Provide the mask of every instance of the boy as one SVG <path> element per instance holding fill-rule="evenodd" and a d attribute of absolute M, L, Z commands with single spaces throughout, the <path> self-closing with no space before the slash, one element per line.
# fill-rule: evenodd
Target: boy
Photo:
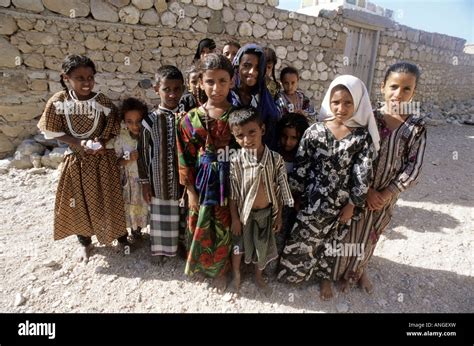
<path fill-rule="evenodd" d="M 180 219 L 179 200 L 181 193 L 179 182 L 176 140 L 176 126 L 179 101 L 184 90 L 184 78 L 179 69 L 174 66 L 168 65 L 159 68 L 155 76 L 156 84 L 154 88 L 160 99 L 159 108 L 146 115 L 142 122 L 142 128 L 138 145 L 139 159 L 138 158 L 139 175 L 145 201 L 150 204 L 150 228 L 151 250 L 153 262 L 162 263 L 165 256 L 171 257 L 176 255 L 178 249 L 179 225 Z"/>
<path fill-rule="evenodd" d="M 293 206 L 293 201 L 287 180 L 285 164 L 281 156 L 277 153 L 269 150 L 267 146 L 263 144 L 262 139 L 265 130 L 264 125 L 256 110 L 252 108 L 242 108 L 231 113 L 229 121 L 230 128 L 238 144 L 242 147 L 235 156 L 231 158 L 230 177 L 231 192 L 230 197 L 230 205 L 232 222 L 233 244 L 232 264 L 234 277 L 232 284 L 234 290 L 238 292 L 240 285 L 240 262 L 243 254 L 245 263 L 255 263 L 255 278 L 257 286 L 263 289 L 266 294 L 270 292 L 262 276 L 262 271 L 268 263 L 277 258 L 277 251 L 274 233 L 280 231 L 282 224 L 282 201 L 286 205 Z"/>
<path fill-rule="evenodd" d="M 306 97 L 302 91 L 298 89 L 299 75 L 297 70 L 292 67 L 285 67 L 280 74 L 280 80 L 283 87 L 283 90 L 278 93 L 276 97 L 276 104 L 280 107 L 282 116 L 289 113 L 299 113 L 305 115 L 310 124 L 315 123 L 317 114 L 308 97 Z"/>
<path fill-rule="evenodd" d="M 232 63 L 234 58 L 241 47 L 239 43 L 235 41 L 229 41 L 227 42 L 226 42 L 222 50 L 222 54 Z"/>

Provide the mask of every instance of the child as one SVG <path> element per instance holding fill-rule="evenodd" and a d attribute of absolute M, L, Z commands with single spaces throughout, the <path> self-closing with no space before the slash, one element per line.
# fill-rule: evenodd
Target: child
<path fill-rule="evenodd" d="M 279 93 L 276 98 L 276 101 L 282 112 L 282 114 L 293 113 L 299 113 L 305 115 L 310 123 L 314 123 L 316 120 L 316 112 L 308 97 L 306 97 L 302 91 L 298 89 L 299 73 L 294 67 L 285 67 L 280 74 L 280 79 L 284 90 Z"/>
<path fill-rule="evenodd" d="M 268 263 L 277 258 L 277 251 L 274 233 L 280 231 L 282 224 L 282 204 L 293 206 L 293 201 L 288 184 L 285 166 L 282 157 L 277 153 L 269 150 L 267 146 L 263 144 L 262 138 L 266 128 L 254 108 L 243 108 L 232 113 L 229 122 L 233 134 L 237 142 L 242 148 L 231 160 L 230 180 L 231 184 L 231 196 L 230 205 L 232 220 L 233 246 L 232 262 L 233 270 L 233 289 L 238 292 L 240 285 L 240 263 L 243 254 L 245 263 L 255 263 L 255 278 L 257 286 L 268 292 L 267 285 L 262 276 L 262 272 Z"/>
<path fill-rule="evenodd" d="M 139 100 L 134 98 L 128 98 L 123 101 L 121 108 L 121 115 L 125 128 L 122 128 L 120 134 L 116 137 L 114 145 L 120 167 L 121 165 L 123 197 L 125 208 L 127 228 L 131 228 L 131 234 L 135 241 L 142 239 L 141 229 L 147 227 L 148 223 L 148 205 L 143 198 L 141 184 L 139 184 L 139 178 L 137 162 L 138 156 L 137 146 L 141 129 L 141 123 L 143 119 L 148 113 L 148 109 L 146 105 Z"/>
<path fill-rule="evenodd" d="M 203 59 L 206 55 L 214 52 L 216 48 L 216 44 L 214 40 L 209 38 L 205 38 L 200 41 L 196 50 L 196 52 L 193 60 L 193 64 L 196 64 Z"/>
<path fill-rule="evenodd" d="M 180 182 L 186 186 L 189 206 L 188 229 L 188 256 L 185 271 L 186 275 L 195 275 L 201 280 L 206 276 L 213 278 L 213 284 L 219 292 L 223 292 L 227 286 L 226 275 L 230 267 L 229 256 L 231 243 L 230 222 L 230 212 L 227 199 L 228 192 L 229 163 L 227 157 L 221 157 L 220 153 L 228 147 L 231 141 L 231 134 L 229 129 L 228 120 L 232 107 L 227 98 L 232 83 L 233 69 L 229 60 L 222 55 L 210 54 L 204 58 L 202 65 L 202 74 L 200 78 L 200 85 L 208 97 L 208 101 L 203 105 L 188 112 L 180 121 L 178 127 L 178 146 L 179 156 Z"/>
<path fill-rule="evenodd" d="M 374 179 L 369 188 L 366 206 L 359 220 L 352 223 L 351 228 L 344 242 L 361 243 L 364 247 L 363 259 L 352 257 L 342 258 L 336 271 L 341 277 L 342 289 L 346 290 L 351 283 L 359 283 L 360 287 L 371 294 L 373 287 L 366 273 L 367 266 L 372 256 L 380 236 L 390 223 L 396 203 L 401 193 L 417 184 L 420 177 L 426 143 L 426 129 L 423 117 L 417 114 L 403 112 L 413 99 L 420 72 L 416 65 L 404 61 L 390 66 L 385 75 L 381 88 L 385 103 L 381 109 L 375 111 L 375 117 L 381 137 L 381 147 L 378 158 L 374 165 Z"/>
<path fill-rule="evenodd" d="M 188 88 L 185 92 L 181 98 L 179 105 L 179 112 L 187 112 L 192 109 L 198 107 L 201 103 L 201 101 L 205 102 L 202 96 L 202 92 L 199 87 L 199 81 L 200 73 L 199 69 L 195 64 L 188 70 Z"/>
<path fill-rule="evenodd" d="M 88 57 L 81 55 L 68 55 L 62 63 L 61 83 L 65 90 L 56 93 L 48 101 L 38 125 L 39 130 L 49 139 L 53 138 L 68 144 L 69 148 L 64 158 L 63 167 L 58 185 L 55 204 L 54 239 L 58 240 L 76 234 L 81 245 L 79 252 L 79 260 L 87 263 L 92 245 L 91 237 L 95 235 L 100 243 L 107 244 L 118 238 L 122 246 L 128 246 L 124 208 L 120 180 L 120 173 L 113 148 L 108 141 L 120 133 L 120 120 L 116 109 L 111 100 L 101 93 L 93 92 L 96 69 L 94 64 Z"/>
<path fill-rule="evenodd" d="M 352 217 L 359 214 L 359 209 L 365 203 L 373 160 L 378 149 L 379 138 L 367 91 L 362 81 L 353 76 L 343 75 L 335 79 L 331 84 L 323 100 L 321 111 L 321 123 L 315 123 L 306 131 L 300 143 L 295 162 L 294 172 L 290 179 L 292 190 L 301 195 L 301 205 L 295 224 L 282 255 L 278 277 L 292 283 L 310 280 L 314 276 L 321 280 L 320 293 L 322 299 L 329 299 L 333 296 L 331 280 L 335 280 L 332 270 L 335 257 L 325 251 L 335 243 L 342 239 L 347 232 Z"/>
<path fill-rule="evenodd" d="M 277 125 L 280 140 L 279 145 L 279 153 L 282 157 L 286 165 L 287 175 L 292 174 L 297 149 L 304 133 L 309 126 L 306 118 L 304 115 L 297 113 L 288 113 L 281 118 Z M 278 254 L 281 255 L 286 241 L 293 227 L 296 217 L 296 208 L 285 206 L 283 210 L 283 222 L 282 231 L 276 234 L 276 239 L 278 251 Z M 299 200 L 293 197 L 296 203 Z"/>
<path fill-rule="evenodd" d="M 140 180 L 143 190 L 145 201 L 151 205 L 151 214 L 150 229 L 151 247 L 152 261 L 159 263 L 164 262 L 164 256 L 171 257 L 175 256 L 177 252 L 179 233 L 179 199 L 181 195 L 181 190 L 179 185 L 177 152 L 176 143 L 176 128 L 178 105 L 184 89 L 184 78 L 179 69 L 170 65 L 166 65 L 159 68 L 155 76 L 156 84 L 154 88 L 160 99 L 160 106 L 144 118 L 142 122 L 142 128 L 138 147 L 139 155 L 138 165 Z"/>
<path fill-rule="evenodd" d="M 222 54 L 232 63 L 238 51 L 241 47 L 239 43 L 235 41 L 229 41 L 227 42 L 226 42 L 222 50 Z"/>
<path fill-rule="evenodd" d="M 264 137 L 264 142 L 272 151 L 277 149 L 276 123 L 281 116 L 273 98 L 265 85 L 265 69 L 266 63 L 263 48 L 254 44 L 247 44 L 239 50 L 233 62 L 236 73 L 235 80 L 235 86 L 231 93 L 231 102 L 235 107 L 250 106 L 255 107 L 261 117 L 266 129 Z"/>
<path fill-rule="evenodd" d="M 275 74 L 275 67 L 277 63 L 277 57 L 275 51 L 269 47 L 265 47 L 264 50 L 265 58 L 266 62 L 265 81 L 267 88 L 274 99 L 275 99 L 280 90 L 280 85 L 277 81 Z"/>

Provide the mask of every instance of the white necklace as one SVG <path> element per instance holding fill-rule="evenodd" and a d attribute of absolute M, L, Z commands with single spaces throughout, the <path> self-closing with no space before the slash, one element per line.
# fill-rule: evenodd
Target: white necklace
<path fill-rule="evenodd" d="M 74 90 L 69 90 L 69 94 L 73 101 L 73 107 L 65 107 L 64 111 L 68 127 L 71 133 L 74 137 L 82 139 L 89 138 L 95 131 L 97 127 L 101 111 L 99 107 L 95 107 L 95 95 L 92 99 L 83 101 L 79 100 Z M 91 116 L 94 120 L 92 128 L 90 130 L 83 133 L 79 133 L 74 130 L 70 117 L 70 110 L 77 115 L 83 115 L 81 114 L 77 114 L 83 112 L 84 109 L 88 109 L 90 108 L 92 112 Z M 78 105 L 80 106 L 76 108 L 78 108 L 79 112 L 74 112 L 74 108 Z M 89 101 L 94 100 L 91 102 Z"/>

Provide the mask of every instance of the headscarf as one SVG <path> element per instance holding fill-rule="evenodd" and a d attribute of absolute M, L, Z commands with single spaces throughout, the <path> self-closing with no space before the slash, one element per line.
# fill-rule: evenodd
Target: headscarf
<path fill-rule="evenodd" d="M 354 113 L 350 119 L 344 121 L 344 125 L 351 127 L 363 127 L 367 128 L 372 138 L 372 140 L 377 151 L 380 149 L 380 139 L 375 119 L 367 90 L 363 82 L 359 79 L 351 75 L 343 75 L 334 79 L 331 83 L 328 90 L 325 95 L 322 104 L 318 119 L 321 121 L 331 120 L 335 118 L 335 117 L 330 108 L 330 101 L 332 89 L 338 85 L 343 85 L 350 91 L 354 104 Z"/>
<path fill-rule="evenodd" d="M 211 50 L 216 48 L 216 44 L 214 40 L 209 38 L 205 38 L 200 41 L 194 57 L 194 61 L 200 60 L 201 56 L 201 54 L 204 48 L 208 48 Z"/>
<path fill-rule="evenodd" d="M 236 90 L 239 90 L 241 84 L 239 72 L 239 68 L 240 62 L 244 54 L 253 54 L 259 57 L 257 82 L 251 91 L 252 99 L 258 99 L 258 103 L 256 107 L 265 126 L 264 143 L 272 150 L 276 150 L 278 141 L 276 130 L 276 124 L 279 118 L 280 113 L 273 98 L 268 90 L 266 86 L 265 80 L 266 64 L 264 51 L 262 47 L 256 44 L 248 44 L 240 48 L 233 60 L 233 64 L 235 71 L 234 81 Z M 231 102 L 235 107 L 242 106 L 237 98 L 231 92 Z"/>

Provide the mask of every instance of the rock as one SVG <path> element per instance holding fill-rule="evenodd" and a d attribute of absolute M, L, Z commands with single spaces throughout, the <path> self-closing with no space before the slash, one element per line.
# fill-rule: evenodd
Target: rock
<path fill-rule="evenodd" d="M 157 13 L 154 9 L 151 9 L 144 11 L 142 18 L 141 17 L 140 21 L 142 24 L 151 25 L 159 25 L 160 21 L 160 19 Z"/>
<path fill-rule="evenodd" d="M 39 154 L 43 154 L 45 150 L 44 146 L 36 142 L 35 140 L 31 139 L 27 139 L 22 141 L 22 143 L 18 146 L 17 151 L 21 153 L 20 154 L 24 155 Z"/>
<path fill-rule="evenodd" d="M 60 264 L 53 260 L 47 260 L 43 262 L 42 265 L 43 266 L 52 268 L 53 267 L 60 265 Z"/>
<path fill-rule="evenodd" d="M 17 67 L 20 63 L 21 65 L 21 55 L 18 49 L 9 43 L 10 42 L 5 39 L 6 38 L 0 37 L 0 50 L 3 54 L 0 54 L 0 67 L 11 67 L 9 68 Z"/>
<path fill-rule="evenodd" d="M 253 28 L 253 35 L 255 38 L 259 38 L 263 36 L 267 33 L 267 30 L 265 28 L 258 24 L 255 24 Z"/>
<path fill-rule="evenodd" d="M 282 30 L 275 30 L 267 33 L 268 39 L 271 40 L 279 40 L 283 39 L 283 34 Z"/>
<path fill-rule="evenodd" d="M 387 302 L 385 299 L 379 299 L 377 302 L 380 306 L 385 307 L 386 307 L 388 303 Z"/>
<path fill-rule="evenodd" d="M 131 5 L 120 9 L 119 13 L 119 17 L 121 21 L 127 24 L 136 24 L 139 22 L 140 16 L 140 11 L 135 7 Z"/>
<path fill-rule="evenodd" d="M 45 7 L 52 12 L 59 13 L 65 16 L 72 18 L 83 17 L 87 17 L 90 12 L 89 1 L 77 0 L 42 0 Z"/>
<path fill-rule="evenodd" d="M 91 10 L 92 16 L 96 19 L 101 21 L 112 22 L 119 22 L 119 17 L 116 8 L 104 0 L 91 0 Z"/>
<path fill-rule="evenodd" d="M 223 21 L 226 23 L 230 22 L 230 21 L 234 20 L 234 14 L 232 10 L 227 7 L 225 7 L 222 12 Z"/>
<path fill-rule="evenodd" d="M 41 54 L 28 54 L 24 60 L 24 64 L 30 67 L 36 68 L 39 69 L 44 69 L 44 60 Z"/>
<path fill-rule="evenodd" d="M 155 5 L 154 3 L 155 8 L 158 13 L 162 13 L 166 11 L 167 11 L 168 7 L 167 2 L 167 0 L 155 0 Z"/>
<path fill-rule="evenodd" d="M 96 37 L 91 35 L 87 35 L 84 45 L 89 49 L 92 50 L 102 50 L 105 46 L 105 42 Z"/>
<path fill-rule="evenodd" d="M 277 58 L 282 59 L 282 60 L 286 58 L 287 54 L 287 48 L 283 46 L 280 46 L 276 47 L 275 51 Z"/>
<path fill-rule="evenodd" d="M 252 36 L 252 26 L 248 22 L 245 22 L 241 23 L 238 30 L 239 30 L 239 35 L 244 37 L 248 37 Z"/>
<path fill-rule="evenodd" d="M 38 13 L 43 11 L 45 9 L 41 0 L 12 0 L 13 4 L 16 8 L 19 8 L 27 10 Z"/>
<path fill-rule="evenodd" d="M 9 170 L 10 164 L 12 159 L 10 158 L 6 159 L 0 160 L 0 174 L 3 174 L 8 173 L 8 168 Z"/>
<path fill-rule="evenodd" d="M 240 22 L 248 22 L 250 19 L 250 14 L 246 11 L 245 11 L 240 10 L 236 12 L 235 17 L 235 21 Z"/>
<path fill-rule="evenodd" d="M 132 0 L 132 4 L 137 8 L 140 10 L 146 10 L 152 8 L 154 4 L 154 0 Z"/>
<path fill-rule="evenodd" d="M 137 301 L 138 303 L 142 302 L 142 297 L 141 293 L 138 293 Z"/>
<path fill-rule="evenodd" d="M 276 19 L 274 18 L 269 19 L 266 23 L 266 25 L 267 29 L 272 30 L 273 30 L 277 27 L 278 23 Z"/>
<path fill-rule="evenodd" d="M 38 297 L 42 294 L 43 294 L 45 290 L 44 291 L 44 287 L 41 286 L 41 287 L 36 288 L 32 290 L 32 296 L 37 297 Z"/>
<path fill-rule="evenodd" d="M 348 312 L 349 310 L 349 306 L 345 303 L 340 303 L 336 305 L 336 308 L 337 312 L 342 313 Z"/>
<path fill-rule="evenodd" d="M 106 0 L 116 7 L 120 8 L 125 6 L 129 5 L 130 1 L 131 0 Z"/>
<path fill-rule="evenodd" d="M 18 27 L 15 21 L 12 17 L 7 16 L 6 14 L 0 13 L 0 35 L 10 35 L 14 33 L 18 30 Z"/>
<path fill-rule="evenodd" d="M 33 139 L 40 144 L 48 148 L 53 148 L 58 146 L 59 144 L 57 140 L 55 139 L 46 139 L 43 134 L 38 134 L 34 136 Z"/>
<path fill-rule="evenodd" d="M 438 159 L 435 160 L 431 162 L 431 163 L 436 166 L 438 166 L 440 164 L 440 160 Z"/>
<path fill-rule="evenodd" d="M 57 169 L 63 160 L 65 152 L 67 151 L 67 148 L 62 147 L 58 147 L 56 148 L 55 148 L 51 151 L 47 150 L 41 159 L 41 164 L 45 167 L 54 168 L 52 169 Z"/>
<path fill-rule="evenodd" d="M 207 6 L 213 10 L 222 10 L 223 8 L 223 1 L 221 0 L 207 0 Z"/>
<path fill-rule="evenodd" d="M 17 307 L 23 305 L 26 301 L 26 299 L 21 293 L 17 293 L 15 297 L 14 306 Z"/>
<path fill-rule="evenodd" d="M 60 44 L 57 35 L 49 34 L 51 33 L 37 32 L 27 32 L 25 36 L 26 41 L 33 46 L 40 45 L 48 46 Z"/>
<path fill-rule="evenodd" d="M 28 172 L 30 174 L 43 174 L 47 173 L 46 169 L 43 167 L 39 167 L 35 166 L 34 162 L 33 165 L 35 168 L 30 169 Z"/>
<path fill-rule="evenodd" d="M 5 7 L 9 7 L 10 5 L 10 0 L 0 0 L 0 6 Z"/>
<path fill-rule="evenodd" d="M 224 29 L 224 24 L 222 20 L 222 16 L 220 12 L 214 11 L 213 12 L 208 22 L 207 32 L 217 34 L 222 34 L 225 28 Z"/>
<path fill-rule="evenodd" d="M 161 16 L 161 22 L 163 26 L 170 27 L 175 27 L 176 25 L 177 20 L 177 16 L 174 14 L 168 11 L 165 11 Z"/>

